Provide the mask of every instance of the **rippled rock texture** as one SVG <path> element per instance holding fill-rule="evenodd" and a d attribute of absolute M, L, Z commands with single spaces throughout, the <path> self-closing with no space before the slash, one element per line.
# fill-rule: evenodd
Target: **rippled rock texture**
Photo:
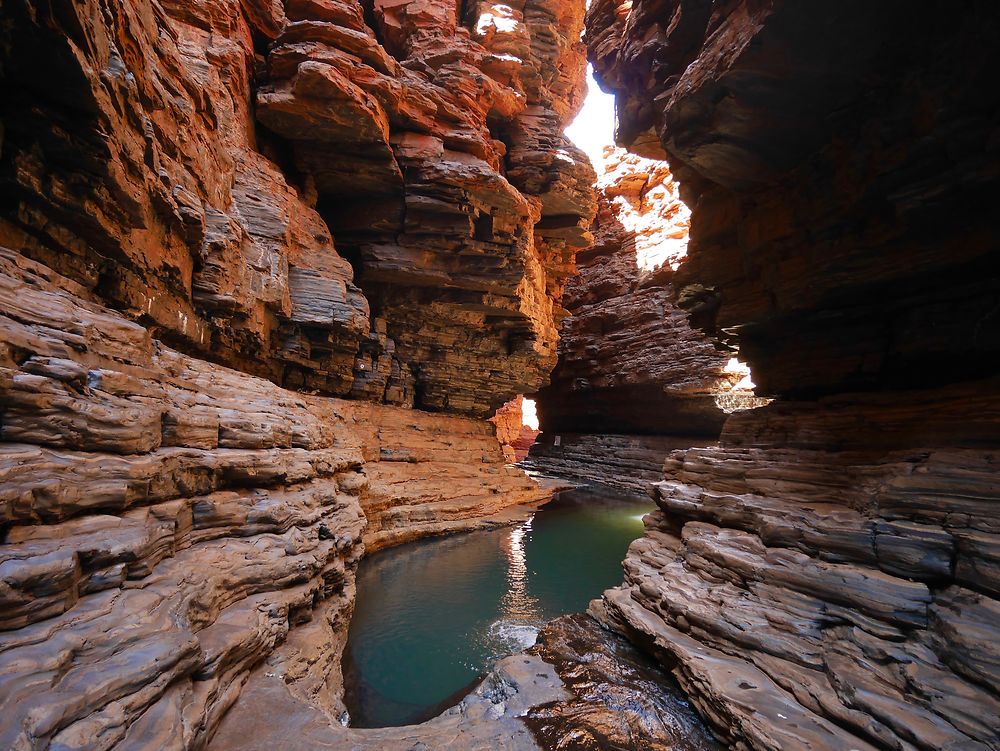
<path fill-rule="evenodd" d="M 256 667 L 280 676 L 287 690 L 334 722 L 341 716 L 340 655 L 354 596 L 354 569 L 363 550 L 507 520 L 511 507 L 546 495 L 503 458 L 487 416 L 516 394 L 539 388 L 554 363 L 562 288 L 595 211 L 590 163 L 560 133 L 580 104 L 583 84 L 582 2 L 470 3 L 331 0 L 15 0 L 4 4 L 0 26 L 0 511 L 0 748 L 203 748 Z"/>
<path fill-rule="evenodd" d="M 960 435 L 967 429 L 955 417 L 976 413 L 991 422 L 996 443 L 997 403 L 991 381 L 956 391 L 936 406 L 940 394 L 918 393 L 907 403 L 892 397 L 863 395 L 789 410 L 781 402 L 730 418 L 720 447 L 675 451 L 665 465 L 665 480 L 653 486 L 659 511 L 647 518 L 647 533 L 628 552 L 625 585 L 608 593 L 596 613 L 654 651 L 676 675 L 695 703 L 731 743 L 752 748 L 994 748 L 997 742 L 998 697 L 996 523 L 998 453 Z M 911 429 L 914 421 L 929 430 L 923 435 Z M 894 450 L 885 448 L 886 436 L 896 437 Z"/>
<path fill-rule="evenodd" d="M 625 582 L 591 610 L 660 658 L 719 734 L 736 749 L 983 749 L 1000 747 L 1000 572 L 997 568 L 1000 435 L 996 377 L 1000 352 L 998 242 L 992 207 L 999 194 L 997 66 L 985 42 L 1000 30 L 1000 14 L 988 3 L 955 8 L 894 3 L 709 3 L 639 0 L 629 6 L 598 0 L 589 9 L 587 42 L 599 79 L 617 94 L 620 143 L 647 154 L 666 155 L 692 211 L 688 256 L 673 275 L 676 302 L 699 328 L 739 347 L 763 396 L 778 397 L 771 405 L 729 416 L 718 444 L 672 452 L 653 491 L 660 510 L 648 517 L 646 535 L 629 549 Z"/>
<path fill-rule="evenodd" d="M 75 283 L 6 250 L 0 254 L 0 372 L 2 419 L 0 453 L 0 681 L 3 710 L 0 739 L 2 748 L 175 748 L 202 746 L 254 667 L 269 655 L 291 691 L 337 718 L 343 710 L 340 700 L 340 655 L 353 602 L 355 567 L 363 551 L 426 535 L 482 526 L 509 505 L 539 500 L 543 494 L 523 473 L 507 466 L 487 422 L 290 392 L 260 378 L 189 357 L 153 339 L 149 330 L 100 305 Z"/>

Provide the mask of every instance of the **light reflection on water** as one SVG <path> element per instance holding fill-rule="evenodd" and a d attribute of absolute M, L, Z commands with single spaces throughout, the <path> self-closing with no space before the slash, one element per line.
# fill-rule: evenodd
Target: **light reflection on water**
<path fill-rule="evenodd" d="M 346 700 L 354 726 L 367 727 L 407 724 L 429 718 L 457 700 L 500 658 L 532 645 L 542 624 L 561 614 L 585 610 L 590 599 L 621 581 L 621 561 L 630 542 L 642 533 L 642 515 L 653 507 L 649 502 L 616 500 L 577 491 L 546 506 L 524 525 L 422 541 L 377 553 L 363 561 L 358 573 L 358 595 L 345 657 Z"/>
<path fill-rule="evenodd" d="M 525 539 L 530 534 L 532 521 L 530 519 L 521 526 L 513 528 L 503 538 L 503 547 L 507 564 L 507 590 L 501 603 L 503 617 L 491 623 L 488 632 L 493 652 L 500 655 L 516 652 L 534 645 L 538 633 L 545 620 L 538 599 L 528 593 L 528 575 Z"/>

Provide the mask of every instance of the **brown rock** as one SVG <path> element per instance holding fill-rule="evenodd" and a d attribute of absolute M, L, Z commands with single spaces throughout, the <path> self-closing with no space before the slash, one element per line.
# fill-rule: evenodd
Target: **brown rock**
<path fill-rule="evenodd" d="M 258 115 L 267 127 L 292 141 L 297 167 L 316 182 L 321 211 L 359 272 L 359 281 L 392 342 L 395 356 L 412 367 L 418 406 L 483 415 L 494 411 L 507 397 L 540 387 L 552 366 L 563 281 L 571 273 L 573 254 L 590 241 L 586 230 L 593 213 L 590 164 L 560 133 L 578 106 L 583 54 L 574 37 L 583 24 L 578 7 L 543 3 L 526 16 L 508 7 L 509 16 L 497 21 L 498 7 L 472 5 L 460 20 L 453 4 L 382 2 L 373 7 L 384 49 L 372 29 L 331 21 L 325 8 L 286 27 L 268 55 L 269 79 L 257 94 Z"/>
<path fill-rule="evenodd" d="M 389 406 L 296 394 L 262 379 L 189 357 L 152 338 L 147 329 L 82 296 L 77 285 L 5 249 L 0 254 L 0 404 L 4 405 L 0 456 L 0 692 L 5 698 L 0 743 L 4 748 L 86 747 L 100 740 L 104 747 L 203 747 L 252 671 L 279 648 L 288 690 L 334 717 L 342 712 L 340 660 L 354 594 L 354 570 L 363 551 L 419 537 L 511 521 L 515 504 L 541 501 L 547 493 L 505 461 L 490 424 Z"/>
<path fill-rule="evenodd" d="M 644 496 L 647 483 L 660 479 L 663 461 L 670 450 L 717 438 L 728 413 L 763 403 L 747 386 L 749 372 L 735 364 L 730 353 L 692 326 L 687 313 L 674 303 L 673 270 L 685 255 L 689 212 L 678 196 L 678 186 L 665 162 L 643 159 L 619 150 L 606 152 L 605 172 L 598 184 L 599 211 L 592 227 L 595 243 L 576 257 L 581 273 L 568 282 L 564 300 L 571 314 L 562 323 L 558 362 L 549 386 L 538 392 L 538 409 L 543 433 L 530 450 L 529 467 L 578 482 L 597 483 Z"/>
<path fill-rule="evenodd" d="M 496 426 L 496 437 L 502 448 L 506 459 L 512 463 L 521 461 L 527 456 L 530 448 L 539 434 L 539 431 L 530 427 L 524 422 L 523 408 L 524 397 L 520 395 L 513 400 L 504 404 L 490 420 Z"/>
<path fill-rule="evenodd" d="M 677 187 L 665 163 L 612 153 L 599 186 L 600 210 L 594 225 L 595 244 L 577 258 L 581 273 L 567 285 L 566 302 L 571 314 L 563 323 L 558 362 L 550 386 L 538 393 L 540 421 L 543 430 L 558 432 L 717 436 L 724 419 L 733 406 L 749 407 L 758 402 L 741 382 L 745 374 L 729 367 L 730 355 L 690 325 L 687 314 L 672 302 L 674 291 L 668 277 L 653 275 L 657 269 L 666 272 L 683 257 L 687 236 L 687 209 L 677 196 Z"/>
<path fill-rule="evenodd" d="M 553 665 L 571 694 L 570 698 L 529 710 L 526 721 L 543 748 L 612 749 L 642 749 L 650 751 L 689 751 L 721 748 L 691 709 L 675 682 L 644 655 L 615 634 L 609 633 L 588 615 L 578 614 L 555 619 L 541 631 L 537 645 L 531 650 Z"/>
<path fill-rule="evenodd" d="M 995 372 L 1000 328 L 992 311 L 997 294 L 995 241 L 982 208 L 994 199 L 1000 168 L 992 150 L 993 119 L 998 103 L 990 83 L 998 68 L 979 42 L 997 30 L 997 14 L 985 6 L 940 17 L 930 7 L 914 17 L 903 3 L 843 3 L 834 8 L 811 2 L 738 3 L 716 7 L 687 2 L 638 2 L 617 14 L 614 3 L 604 0 L 589 9 L 587 39 L 598 80 L 618 97 L 619 143 L 650 142 L 645 133 L 654 130 L 693 210 L 688 256 L 675 281 L 683 308 L 702 307 L 704 328 L 738 334 L 741 358 L 749 364 L 762 394 L 801 394 L 928 386 Z"/>
<path fill-rule="evenodd" d="M 959 13 L 914 14 L 901 3 L 701 3 L 638 1 L 624 7 L 598 0 L 589 8 L 587 42 L 598 79 L 617 95 L 618 142 L 669 161 L 692 213 L 688 258 L 669 277 L 677 304 L 697 327 L 739 348 L 763 394 L 780 397 L 768 406 L 730 415 L 717 445 L 673 451 L 653 492 L 661 511 L 647 517 L 647 534 L 630 548 L 623 587 L 608 592 L 593 612 L 660 657 L 714 728 L 737 749 L 997 748 L 1000 711 L 995 677 L 997 627 L 990 623 L 997 590 L 995 506 L 997 435 L 996 242 L 983 206 L 992 204 L 1000 178 L 995 150 L 996 68 L 979 41 L 997 32 L 1000 16 L 985 4 Z"/>
<path fill-rule="evenodd" d="M 29 0 L 16 0 L 0 43 L 8 106 L 4 116 L 4 161 L 0 175 L 12 208 L 0 221 L 0 242 L 58 271 L 181 349 L 300 390 L 484 416 L 514 395 L 539 388 L 554 363 L 559 300 L 594 211 L 589 163 L 560 133 L 580 104 L 583 77 L 582 4 L 548 1 L 514 12 L 514 30 L 489 24 L 494 5 L 470 6 L 462 19 L 449 3 L 379 4 L 368 20 L 355 0 L 134 2 L 111 19 L 94 1 L 73 7 L 65 17 L 40 10 Z"/>

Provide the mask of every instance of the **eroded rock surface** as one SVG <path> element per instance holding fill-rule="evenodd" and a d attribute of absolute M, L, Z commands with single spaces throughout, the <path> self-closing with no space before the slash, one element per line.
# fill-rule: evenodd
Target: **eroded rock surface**
<path fill-rule="evenodd" d="M 662 278 L 683 255 L 687 232 L 687 208 L 680 202 L 673 177 L 664 163 L 621 154 L 610 161 L 598 187 L 600 209 L 594 225 L 595 243 L 577 257 L 579 274 L 568 283 L 564 301 L 571 314 L 563 323 L 559 360 L 548 387 L 538 394 L 540 424 L 545 431 L 717 436 L 728 412 L 719 406 L 726 395 L 753 397 L 746 389 L 735 389 L 744 374 L 727 371 L 730 354 L 691 326 L 686 312 L 675 305 L 673 285 Z"/>
<path fill-rule="evenodd" d="M 660 479 L 663 460 L 670 450 L 717 439 L 728 413 L 763 403 L 748 387 L 748 371 L 731 358 L 733 353 L 696 328 L 675 300 L 674 271 L 686 254 L 690 211 L 679 198 L 679 188 L 666 163 L 615 150 L 606 152 L 605 170 L 597 186 L 599 209 L 593 225 L 594 244 L 576 257 L 580 274 L 569 281 L 564 299 L 571 315 L 563 321 L 557 364 L 549 385 L 537 394 L 541 434 L 531 449 L 527 467 L 583 482 L 594 482 L 645 495 L 647 482 Z"/>
<path fill-rule="evenodd" d="M 281 675 L 281 652 L 272 658 L 278 669 L 259 670 L 248 682 L 245 701 L 228 714 L 210 747 L 214 751 L 244 750 L 261 751 L 278 748 L 296 751 L 355 749 L 359 751 L 410 751 L 414 749 L 450 749 L 457 751 L 542 751 L 531 732 L 521 718 L 530 708 L 570 697 L 554 667 L 536 655 L 518 654 L 502 659 L 484 680 L 455 706 L 426 722 L 409 726 L 369 729 L 344 727 L 311 703 L 304 701 L 289 690 Z M 276 714 L 264 717 L 259 710 L 261 706 L 270 707 Z"/>
<path fill-rule="evenodd" d="M 642 749 L 646 751 L 713 751 L 721 746 L 691 708 L 674 680 L 647 657 L 622 638 L 609 632 L 588 615 L 578 614 L 556 619 L 541 631 L 537 645 L 530 650 L 554 666 L 569 695 L 564 699 L 533 707 L 528 712 L 525 720 L 544 749 L 572 748 L 581 751 L 610 751 L 614 749 Z"/>
<path fill-rule="evenodd" d="M 676 684 L 650 660 L 616 634 L 609 632 L 588 615 L 580 614 L 557 619 L 544 628 L 535 647 L 503 659 L 468 696 L 437 717 L 414 726 L 367 729 L 343 727 L 289 690 L 282 678 L 281 649 L 251 677 L 245 690 L 246 699 L 227 715 L 210 747 L 214 751 L 233 749 L 351 749 L 379 751 L 423 749 L 530 751 L 567 748 L 594 751 L 645 749 L 652 751 L 712 751 L 721 747 L 687 703 Z M 257 708 L 266 706 L 275 712 L 264 717 Z"/>
<path fill-rule="evenodd" d="M 524 407 L 524 397 L 520 395 L 502 406 L 490 421 L 496 426 L 496 437 L 501 446 L 508 461 L 513 463 L 524 459 L 539 433 L 525 422 Z"/>
<path fill-rule="evenodd" d="M 997 16 L 989 4 L 975 4 L 954 14 L 932 4 L 914 14 L 906 3 L 823 2 L 737 2 L 723 5 L 643 0 L 627 8 L 605 0 L 589 9 L 587 41 L 598 81 L 616 95 L 620 144 L 665 156 L 680 181 L 682 197 L 692 210 L 688 257 L 676 276 L 678 302 L 700 317 L 699 325 L 723 335 L 737 335 L 742 359 L 750 365 L 761 393 L 811 396 L 848 390 L 901 389 L 963 379 L 997 368 L 1000 337 L 997 312 L 996 236 L 988 208 L 996 198 L 1000 171 L 995 149 L 997 96 L 991 82 L 998 68 L 984 41 L 997 31 Z"/>
<path fill-rule="evenodd" d="M 57 13 L 28 0 L 10 3 L 0 35 L 5 103 L 0 181 L 8 209 L 0 219 L 0 242 L 75 280 L 180 349 L 265 377 L 288 388 L 484 416 L 515 395 L 539 388 L 554 364 L 561 291 L 594 213 L 591 166 L 560 132 L 580 104 L 583 84 L 582 3 L 540 0 L 512 6 L 475 3 L 459 9 L 451 2 L 381 3 L 366 10 L 355 0 L 125 2 L 66 4 Z"/>
<path fill-rule="evenodd" d="M 963 439 L 950 411 L 925 411 L 931 397 L 925 393 L 908 416 L 899 402 L 882 395 L 882 432 L 865 397 L 799 413 L 783 441 L 771 439 L 765 449 L 753 446 L 777 404 L 731 418 L 721 447 L 674 451 L 664 469 L 666 479 L 653 487 L 660 511 L 647 518 L 647 533 L 628 551 L 625 585 L 609 592 L 595 612 L 653 650 L 672 669 L 701 711 L 737 746 L 825 748 L 996 748 L 998 742 L 997 607 L 996 450 L 973 447 L 980 441 Z M 908 447 L 889 451 L 878 445 L 880 433 L 891 434 L 915 416 L 942 437 L 950 430 L 953 438 L 933 448 L 911 433 Z M 820 429 L 825 440 L 840 439 L 843 451 L 812 448 Z M 864 419 L 875 439 L 868 444 L 853 423 Z M 956 402 L 969 394 L 964 389 L 953 395 Z"/>
<path fill-rule="evenodd" d="M 660 658 L 718 733 L 736 749 L 991 749 L 1000 747 L 997 530 L 998 401 L 997 238 L 989 206 L 998 194 L 997 122 L 996 61 L 985 57 L 982 41 L 1000 28 L 997 9 L 982 3 L 943 15 L 899 3 L 754 3 L 636 2 L 626 6 L 598 0 L 589 9 L 587 40 L 598 78 L 618 96 L 619 142 L 649 155 L 667 156 L 692 213 L 688 257 L 673 274 L 674 300 L 699 328 L 739 347 L 761 395 L 778 397 L 771 405 L 729 416 L 717 444 L 673 451 L 652 491 L 660 510 L 647 518 L 647 533 L 629 549 L 624 582 L 591 611 Z"/>
<path fill-rule="evenodd" d="M 430 534 L 482 526 L 511 505 L 539 500 L 546 494 L 517 470 L 507 466 L 489 425 L 475 420 L 294 393 L 256 377 L 189 357 L 154 340 L 148 330 L 93 301 L 75 283 L 5 250 L 0 255 L 2 421 L 0 452 L 0 575 L 0 680 L 3 702 L 0 743 L 4 748 L 83 747 L 201 747 L 237 696 L 251 669 L 282 644 L 282 673 L 290 690 L 335 717 L 340 714 L 340 655 L 353 602 L 355 568 L 363 551 Z"/>
<path fill-rule="evenodd" d="M 553 364 L 563 285 L 595 211 L 590 163 L 560 133 L 582 101 L 584 3 L 541 0 L 512 5 L 311 0 L 85 0 L 81 2 L 14 0 L 3 7 L 0 36 L 0 552 L 0 748 L 203 748 L 255 667 L 271 656 L 286 689 L 335 723 L 341 714 L 340 655 L 353 600 L 353 571 L 362 552 L 428 535 L 503 523 L 548 493 L 506 461 L 485 418 L 508 399 L 541 386 Z"/>

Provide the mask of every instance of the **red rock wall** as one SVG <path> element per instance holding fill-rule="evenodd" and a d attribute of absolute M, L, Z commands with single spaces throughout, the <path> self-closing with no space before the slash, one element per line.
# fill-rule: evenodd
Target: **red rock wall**
<path fill-rule="evenodd" d="M 520 395 L 503 405 L 490 421 L 494 424 L 497 438 L 508 462 L 513 463 L 524 459 L 539 432 L 525 424 L 523 409 L 524 397 Z"/>
<path fill-rule="evenodd" d="M 532 446 L 540 434 L 540 431 L 527 425 L 522 425 L 520 431 L 511 445 L 516 461 L 523 461 L 528 455 Z"/>
<path fill-rule="evenodd" d="M 583 81 L 582 2 L 472 3 L 361 4 L 352 0 L 83 0 L 15 0 L 4 5 L 0 25 L 0 692 L 0 748 L 203 748 L 253 671 L 272 671 L 296 698 L 337 724 L 343 712 L 339 660 L 354 597 L 354 570 L 363 552 L 421 537 L 511 520 L 510 506 L 540 500 L 546 493 L 505 460 L 486 416 L 514 395 L 540 387 L 553 364 L 562 288 L 594 212 L 589 163 L 560 133 L 580 103 Z"/>
<path fill-rule="evenodd" d="M 626 7 L 599 0 L 589 10 L 587 40 L 598 78 L 617 94 L 620 142 L 647 153 L 666 154 L 692 210 L 688 257 L 675 274 L 675 299 L 700 327 L 739 348 L 763 394 L 781 397 L 769 406 L 729 416 L 718 445 L 672 452 L 654 492 L 659 508 L 625 562 L 626 578 L 593 611 L 659 656 L 720 734 L 736 748 L 883 749 L 1000 748 L 996 509 L 998 322 L 997 234 L 989 207 L 998 195 L 996 62 L 986 42 L 1000 30 L 1000 16 L 992 5 L 778 2 L 717 4 L 640 0 Z"/>
<path fill-rule="evenodd" d="M 510 18 L 497 20 L 488 3 L 471 4 L 458 19 L 454 3 L 384 4 L 366 14 L 358 2 L 110 2 L 36 4 L 19 0 L 6 8 L 2 47 L 6 107 L 0 183 L 7 209 L 0 220 L 0 241 L 71 278 L 179 347 L 295 389 L 485 416 L 513 396 L 540 387 L 554 363 L 561 290 L 594 212 L 589 161 L 561 135 L 561 127 L 580 105 L 583 84 L 582 5 L 541 1 L 509 8 Z"/>
<path fill-rule="evenodd" d="M 513 447 L 514 443 L 520 434 L 523 420 L 523 396 L 519 395 L 502 406 L 490 420 L 494 424 L 497 438 L 508 461 L 513 462 L 517 460 Z"/>

